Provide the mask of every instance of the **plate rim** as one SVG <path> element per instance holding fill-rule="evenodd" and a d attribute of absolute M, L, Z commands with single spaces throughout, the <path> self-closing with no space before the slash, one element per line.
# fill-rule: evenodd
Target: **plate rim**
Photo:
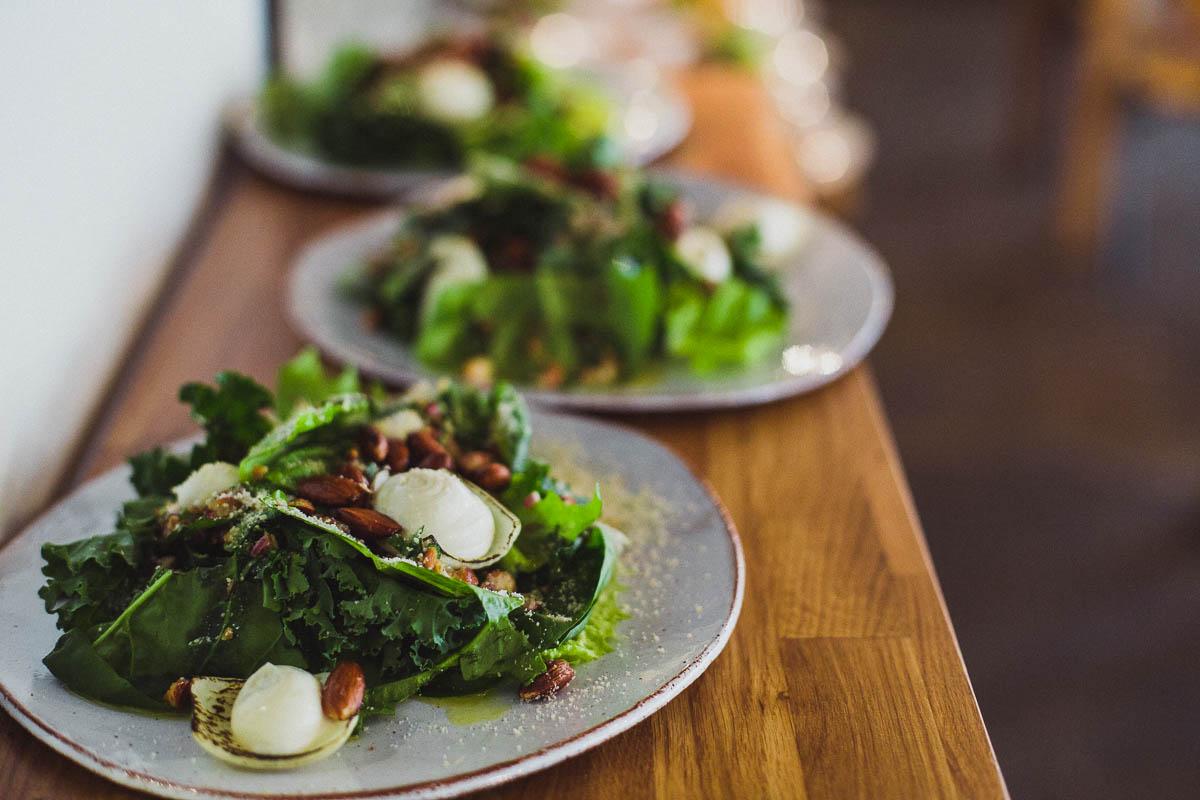
<path fill-rule="evenodd" d="M 843 350 L 841 362 L 835 370 L 796 375 L 747 387 L 688 393 L 669 392 L 633 395 L 605 393 L 572 393 L 519 385 L 515 386 L 530 403 L 540 408 L 574 412 L 626 413 L 661 413 L 733 409 L 757 406 L 812 392 L 836 381 L 864 361 L 882 337 L 895 309 L 895 285 L 882 254 L 845 224 L 822 211 L 740 182 L 683 169 L 655 168 L 646 172 L 684 186 L 705 185 L 716 190 L 785 202 L 811 213 L 819 225 L 856 244 L 867 256 L 862 265 L 872 290 L 872 300 L 864 321 Z M 293 330 L 327 357 L 342 364 L 353 365 L 364 374 L 394 385 L 407 386 L 427 377 L 405 368 L 362 362 L 353 343 L 332 341 L 318 334 L 320 329 L 304 313 L 297 293 L 301 269 L 313 252 L 333 238 L 352 238 L 389 220 L 399 221 L 408 210 L 407 203 L 378 210 L 327 229 L 305 242 L 293 257 L 285 278 L 285 314 Z M 436 180 L 414 190 L 417 196 L 437 185 Z"/>
<path fill-rule="evenodd" d="M 350 800 L 400 798 L 447 798 L 491 788 L 537 773 L 579 755 L 638 725 L 667 705 L 700 677 L 725 649 L 740 618 L 745 592 L 746 568 L 743 546 L 734 520 L 712 485 L 672 448 L 626 424 L 538 408 L 537 415 L 563 418 L 586 427 L 618 429 L 675 460 L 702 490 L 720 518 L 732 556 L 734 588 L 728 611 L 719 631 L 679 672 L 628 708 L 582 732 L 519 757 L 467 773 L 421 783 L 355 791 L 314 794 L 243 792 L 173 782 L 114 762 L 86 748 L 27 708 L 5 684 L 0 681 L 0 706 L 33 737 L 81 767 L 119 785 L 165 797 L 188 798 L 218 798 L 234 800 L 279 800 L 285 796 L 304 800 Z M 119 464 L 87 480 L 46 509 L 0 546 L 0 560 L 7 557 L 15 543 L 80 493 L 124 468 Z"/>

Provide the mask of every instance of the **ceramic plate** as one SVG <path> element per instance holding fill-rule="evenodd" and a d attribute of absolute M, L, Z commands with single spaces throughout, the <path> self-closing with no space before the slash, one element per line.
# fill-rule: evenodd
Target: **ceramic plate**
<path fill-rule="evenodd" d="M 684 364 L 671 365 L 627 385 L 579 387 L 550 391 L 521 386 L 522 392 L 533 402 L 561 408 L 615 412 L 657 412 L 735 407 L 764 403 L 812 390 L 832 381 L 861 361 L 878 340 L 892 312 L 893 288 L 888 271 L 878 255 L 842 225 L 814 211 L 800 209 L 809 226 L 807 241 L 792 261 L 781 268 L 782 286 L 791 304 L 789 329 L 777 353 L 757 365 L 703 376 L 694 375 Z M 291 319 L 301 335 L 317 344 L 328 355 L 390 383 L 402 385 L 436 376 L 398 341 L 363 326 L 363 310 L 337 290 L 344 276 L 386 247 L 396 230 L 403 211 L 390 211 L 342 229 L 315 241 L 300 254 L 292 273 L 287 302 Z M 756 194 L 742 187 L 674 172 L 654 171 L 655 175 L 679 186 L 703 219 L 733 197 Z"/>
<path fill-rule="evenodd" d="M 405 195 L 431 179 L 446 175 L 446 171 L 394 168 L 370 168 L 341 165 L 324 160 L 310 153 L 281 146 L 265 133 L 254 100 L 243 100 L 226 109 L 225 120 L 236 149 L 250 165 L 277 181 L 304 189 L 352 197 L 392 197 Z M 633 90 L 624 76 L 606 74 L 602 82 L 620 116 L 615 132 L 618 142 L 634 164 L 644 165 L 668 153 L 682 141 L 691 125 L 691 112 L 684 98 L 671 87 L 660 84 L 651 89 Z"/>
<path fill-rule="evenodd" d="M 540 413 L 534 414 L 534 452 L 553 460 L 557 471 L 579 486 L 600 479 L 605 491 L 605 518 L 628 531 L 632 547 L 622 559 L 623 602 L 632 617 L 620 624 L 617 650 L 579 669 L 574 683 L 554 701 L 522 705 L 508 689 L 462 707 L 414 699 L 402 705 L 395 718 L 378 718 L 333 757 L 293 772 L 267 773 L 238 770 L 205 755 L 193 741 L 187 721 L 126 712 L 95 704 L 69 693 L 40 663 L 59 635 L 36 593 L 41 583 L 39 546 L 46 541 L 63 542 L 110 530 L 118 504 L 131 495 L 125 467 L 97 478 L 60 503 L 0 552 L 0 704 L 33 735 L 75 762 L 120 784 L 162 796 L 180 798 L 428 798 L 456 796 L 532 773 L 589 749 L 644 720 L 696 679 L 725 646 L 739 614 L 744 583 L 744 563 L 736 532 L 716 498 L 672 453 L 636 432 L 595 421 Z"/>

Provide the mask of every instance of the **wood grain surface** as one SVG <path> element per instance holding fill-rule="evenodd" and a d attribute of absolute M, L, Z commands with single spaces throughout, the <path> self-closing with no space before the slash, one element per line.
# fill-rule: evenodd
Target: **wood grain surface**
<path fill-rule="evenodd" d="M 1007 795 L 961 659 L 870 373 L 862 367 L 818 393 L 763 407 L 707 414 L 671 414 L 623 419 L 667 443 L 715 487 L 742 532 L 748 567 L 748 586 L 740 623 L 727 649 L 697 682 L 650 720 L 578 758 L 490 793 L 499 797 L 643 798 L 660 797 L 914 798 L 929 797 L 997 798 Z M 234 167 L 219 209 L 195 257 L 161 302 L 76 465 L 75 480 L 114 466 L 130 453 L 189 432 L 193 427 L 175 398 L 178 384 L 232 367 L 271 382 L 276 365 L 301 345 L 284 321 L 280 298 L 289 260 L 304 241 L 360 214 L 365 206 L 292 192 Z M 792 197 L 804 195 L 783 136 L 759 88 L 746 77 L 700 69 L 682 80 L 696 106 L 696 130 L 671 161 Z M 0 714 L 0 792 L 5 798 L 136 797 L 65 761 Z"/>

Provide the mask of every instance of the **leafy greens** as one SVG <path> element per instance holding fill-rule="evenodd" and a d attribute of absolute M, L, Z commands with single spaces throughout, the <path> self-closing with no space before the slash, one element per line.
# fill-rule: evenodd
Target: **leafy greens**
<path fill-rule="evenodd" d="M 529 456 L 529 412 L 509 385 L 485 392 L 452 385 L 434 393 L 393 398 L 364 395 L 353 371 L 327 377 L 315 353 L 308 350 L 281 368 L 275 395 L 242 375 L 222 372 L 214 386 L 188 384 L 181 393 L 208 434 L 184 456 L 160 449 L 131 459 L 138 498 L 125 504 L 113 532 L 43 548 L 45 583 L 39 593 L 64 632 L 44 663 L 70 689 L 99 702 L 164 711 L 163 692 L 175 678 L 205 674 L 244 678 L 264 663 L 291 664 L 317 673 L 347 659 L 361 663 L 368 680 L 367 710 L 383 713 L 414 694 L 473 691 L 503 681 L 525 682 L 546 669 L 547 657 L 589 660 L 607 651 L 620 617 L 613 593 L 617 543 L 599 524 L 600 496 L 579 504 L 550 474 L 548 465 Z M 368 425 L 403 408 L 420 414 L 430 430 L 459 449 L 490 452 L 513 476 L 498 499 L 520 517 L 525 531 L 499 566 L 508 571 L 518 591 L 506 591 L 439 566 L 437 545 L 419 534 L 368 541 L 294 493 L 302 478 L 342 468 Z M 171 488 L 193 469 L 218 460 L 236 465 L 240 483 L 192 507 L 179 507 Z M 379 462 L 363 465 L 372 475 L 387 467 Z M 538 503 L 524 502 L 536 490 Z M 271 409 L 288 415 L 278 422 Z"/>

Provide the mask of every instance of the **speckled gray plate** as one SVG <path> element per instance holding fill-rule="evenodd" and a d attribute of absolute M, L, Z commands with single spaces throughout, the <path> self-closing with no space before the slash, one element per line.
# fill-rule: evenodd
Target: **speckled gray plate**
<path fill-rule="evenodd" d="M 393 197 L 406 195 L 431 179 L 448 174 L 434 170 L 354 167 L 330 162 L 310 153 L 281 146 L 265 133 L 254 100 L 242 100 L 226 108 L 225 122 L 237 150 L 250 165 L 277 181 L 308 190 L 352 197 Z M 683 140 L 691 126 L 691 111 L 681 94 L 663 83 L 649 90 L 634 91 L 619 73 L 603 76 L 600 83 L 611 97 L 620 116 L 613 133 L 631 162 L 640 165 L 649 163 L 671 151 Z"/>
<path fill-rule="evenodd" d="M 702 376 L 692 373 L 685 364 L 669 364 L 634 382 L 616 386 L 579 386 L 550 391 L 526 386 L 519 387 L 532 402 L 559 408 L 613 412 L 660 412 L 736 407 L 768 402 L 812 390 L 829 383 L 861 361 L 880 338 L 893 308 L 893 287 L 888 270 L 876 253 L 845 227 L 817 212 L 801 209 L 810 223 L 807 242 L 792 261 L 781 268 L 782 286 L 791 304 L 789 329 L 777 353 L 757 365 Z M 311 243 L 298 257 L 292 272 L 287 302 L 290 318 L 298 331 L 332 357 L 392 384 L 401 385 L 437 377 L 400 342 L 363 326 L 363 310 L 337 289 L 344 276 L 388 245 L 404 212 L 388 211 L 342 228 Z M 726 201 L 738 195 L 755 195 L 749 189 L 692 175 L 658 170 L 652 173 L 679 186 L 694 205 L 701 219 L 714 213 Z"/>
<path fill-rule="evenodd" d="M 620 624 L 618 649 L 597 661 L 581 666 L 573 684 L 553 702 L 523 705 L 509 692 L 495 695 L 499 719 L 462 726 L 449 723 L 444 709 L 418 701 L 405 702 L 395 718 L 372 721 L 365 734 L 325 761 L 291 772 L 267 773 L 236 770 L 205 755 L 193 741 L 186 720 L 130 713 L 91 703 L 67 691 L 40 663 L 59 635 L 36 594 L 41 583 L 39 546 L 46 541 L 65 542 L 110 529 L 119 503 L 130 495 L 125 467 L 93 480 L 56 506 L 0 552 L 0 704 L 27 730 L 64 756 L 118 783 L 162 796 L 180 798 L 393 798 L 449 797 L 485 788 L 540 770 L 596 746 L 653 714 L 697 678 L 719 653 L 731 634 L 741 606 L 745 568 L 736 532 L 716 498 L 672 453 L 636 432 L 590 420 L 535 413 L 534 451 L 580 467 L 608 484 L 611 508 L 658 508 L 654 523 L 627 524 L 633 548 L 623 560 L 623 601 L 633 616 Z M 664 503 L 630 503 L 642 490 Z M 653 565 L 652 579 L 640 580 L 637 564 Z M 623 490 L 605 476 L 621 475 Z"/>

